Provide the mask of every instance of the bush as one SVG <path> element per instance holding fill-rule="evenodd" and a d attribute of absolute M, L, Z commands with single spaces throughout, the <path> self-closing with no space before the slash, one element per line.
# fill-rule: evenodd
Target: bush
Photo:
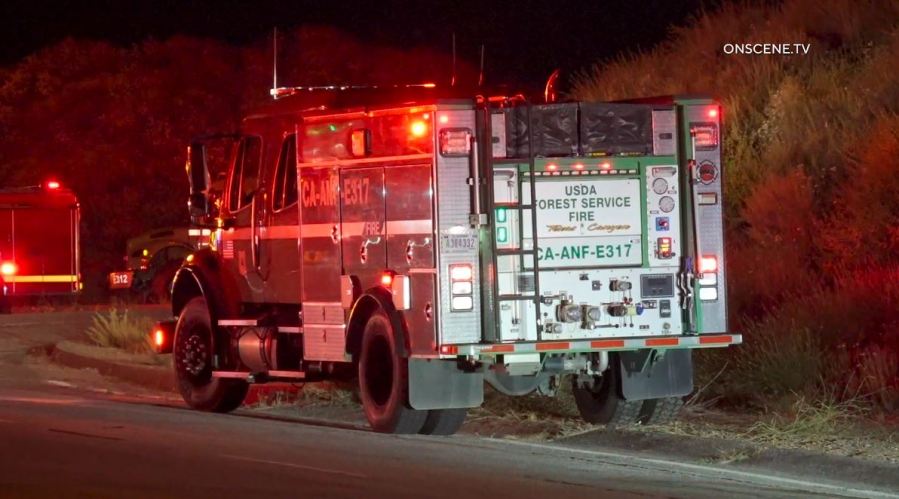
<path fill-rule="evenodd" d="M 899 42 L 899 3 L 887 0 L 787 0 L 780 3 L 729 3 L 673 30 L 669 40 L 650 51 L 595 65 L 577 77 L 573 94 L 582 99 L 612 100 L 664 94 L 701 93 L 716 96 L 723 104 L 724 179 L 731 328 L 744 333 L 744 345 L 724 351 L 697 353 L 697 386 L 709 385 L 702 396 L 741 406 L 788 410 L 797 399 L 814 406 L 817 402 L 858 396 L 884 410 L 896 410 L 899 403 L 899 310 L 899 179 L 893 170 L 899 151 Z M 723 53 L 724 43 L 761 42 L 811 43 L 811 53 L 803 56 L 729 56 Z"/>
<path fill-rule="evenodd" d="M 115 309 L 111 309 L 107 314 L 97 313 L 93 318 L 93 323 L 86 332 L 89 339 L 96 344 L 103 347 L 119 348 L 134 353 L 147 353 L 153 350 L 150 340 L 150 335 L 154 322 L 150 318 L 132 316 L 127 309 L 120 313 Z"/>

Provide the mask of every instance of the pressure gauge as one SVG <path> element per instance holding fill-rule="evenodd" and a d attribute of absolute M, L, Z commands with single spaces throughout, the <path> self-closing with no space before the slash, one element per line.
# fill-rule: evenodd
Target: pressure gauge
<path fill-rule="evenodd" d="M 663 194 L 667 192 L 668 188 L 668 183 L 666 179 L 661 178 L 657 178 L 652 182 L 652 187 L 653 191 L 657 194 Z"/>
<path fill-rule="evenodd" d="M 661 211 L 666 213 L 670 212 L 674 209 L 675 203 L 674 199 L 669 196 L 665 196 L 660 199 L 659 203 L 659 207 Z"/>

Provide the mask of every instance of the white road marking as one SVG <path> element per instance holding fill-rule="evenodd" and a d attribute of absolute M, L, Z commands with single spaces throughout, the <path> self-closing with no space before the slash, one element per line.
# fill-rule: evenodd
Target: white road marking
<path fill-rule="evenodd" d="M 485 440 L 503 444 L 526 447 L 554 452 L 562 450 L 583 455 L 621 460 L 627 460 L 621 465 L 629 465 L 635 462 L 640 462 L 647 465 L 664 466 L 708 474 L 715 474 L 727 476 L 735 480 L 746 480 L 756 483 L 779 484 L 792 487 L 800 487 L 806 490 L 828 491 L 835 494 L 862 497 L 871 497 L 899 499 L 899 494 L 869 489 L 861 489 L 777 476 L 712 466 L 636 456 L 631 454 L 588 450 L 569 447 L 491 438 Z"/>
<path fill-rule="evenodd" d="M 56 380 L 46 380 L 45 382 L 50 385 L 57 386 L 61 387 L 74 388 L 77 386 L 73 384 L 68 382 Z"/>
<path fill-rule="evenodd" d="M 51 398 L 29 397 L 0 397 L 0 401 L 17 402 L 50 405 L 71 405 L 78 404 L 85 401 L 84 399 L 61 399 Z"/>
<path fill-rule="evenodd" d="M 367 478 L 366 475 L 351 472 L 303 465 L 299 464 L 276 461 L 257 459 L 242 456 L 228 455 L 222 455 L 224 457 L 236 460 L 265 464 L 282 466 L 324 473 L 334 474 L 358 478 Z"/>

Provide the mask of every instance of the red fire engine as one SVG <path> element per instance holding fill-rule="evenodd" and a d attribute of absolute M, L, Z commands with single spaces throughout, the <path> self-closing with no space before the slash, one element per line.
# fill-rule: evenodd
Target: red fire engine
<path fill-rule="evenodd" d="M 172 349 L 180 390 L 190 407 L 224 412 L 239 407 L 250 383 L 358 376 L 361 400 L 372 428 L 382 432 L 451 434 L 463 423 L 467 409 L 482 404 L 484 381 L 507 395 L 554 394 L 563 381 L 571 382 L 581 415 L 590 422 L 621 424 L 662 421 L 677 413 L 682 397 L 692 390 L 691 349 L 739 344 L 741 336 L 727 332 L 722 221 L 719 105 L 710 99 L 673 97 L 620 103 L 565 102 L 535 105 L 520 97 L 465 97 L 457 90 L 424 85 L 386 88 L 296 88 L 275 90 L 276 101 L 245 119 L 223 197 L 212 199 L 202 140 L 192 144 L 189 155 L 190 207 L 193 219 L 214 230 L 212 247 L 193 253 L 176 275 L 172 298 L 174 321 L 156 333 L 161 350 Z"/>
<path fill-rule="evenodd" d="M 79 204 L 73 192 L 63 187 L 56 181 L 49 181 L 41 186 L 0 190 L 0 277 L 2 281 L 3 301 L 2 308 L 8 311 L 12 297 L 61 295 L 77 293 L 80 289 L 79 248 Z"/>

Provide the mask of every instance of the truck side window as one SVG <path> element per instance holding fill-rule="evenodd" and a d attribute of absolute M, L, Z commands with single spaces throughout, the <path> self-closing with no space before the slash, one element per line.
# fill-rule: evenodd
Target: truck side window
<path fill-rule="evenodd" d="M 261 161 L 262 144 L 260 137 L 245 137 L 241 142 L 231 180 L 229 198 L 229 207 L 230 211 L 236 211 L 252 203 L 253 196 L 258 186 L 259 172 Z"/>
<path fill-rule="evenodd" d="M 296 134 L 286 136 L 283 142 L 276 172 L 273 199 L 273 206 L 275 210 L 279 210 L 288 207 L 298 201 L 297 181 L 296 150 Z"/>

